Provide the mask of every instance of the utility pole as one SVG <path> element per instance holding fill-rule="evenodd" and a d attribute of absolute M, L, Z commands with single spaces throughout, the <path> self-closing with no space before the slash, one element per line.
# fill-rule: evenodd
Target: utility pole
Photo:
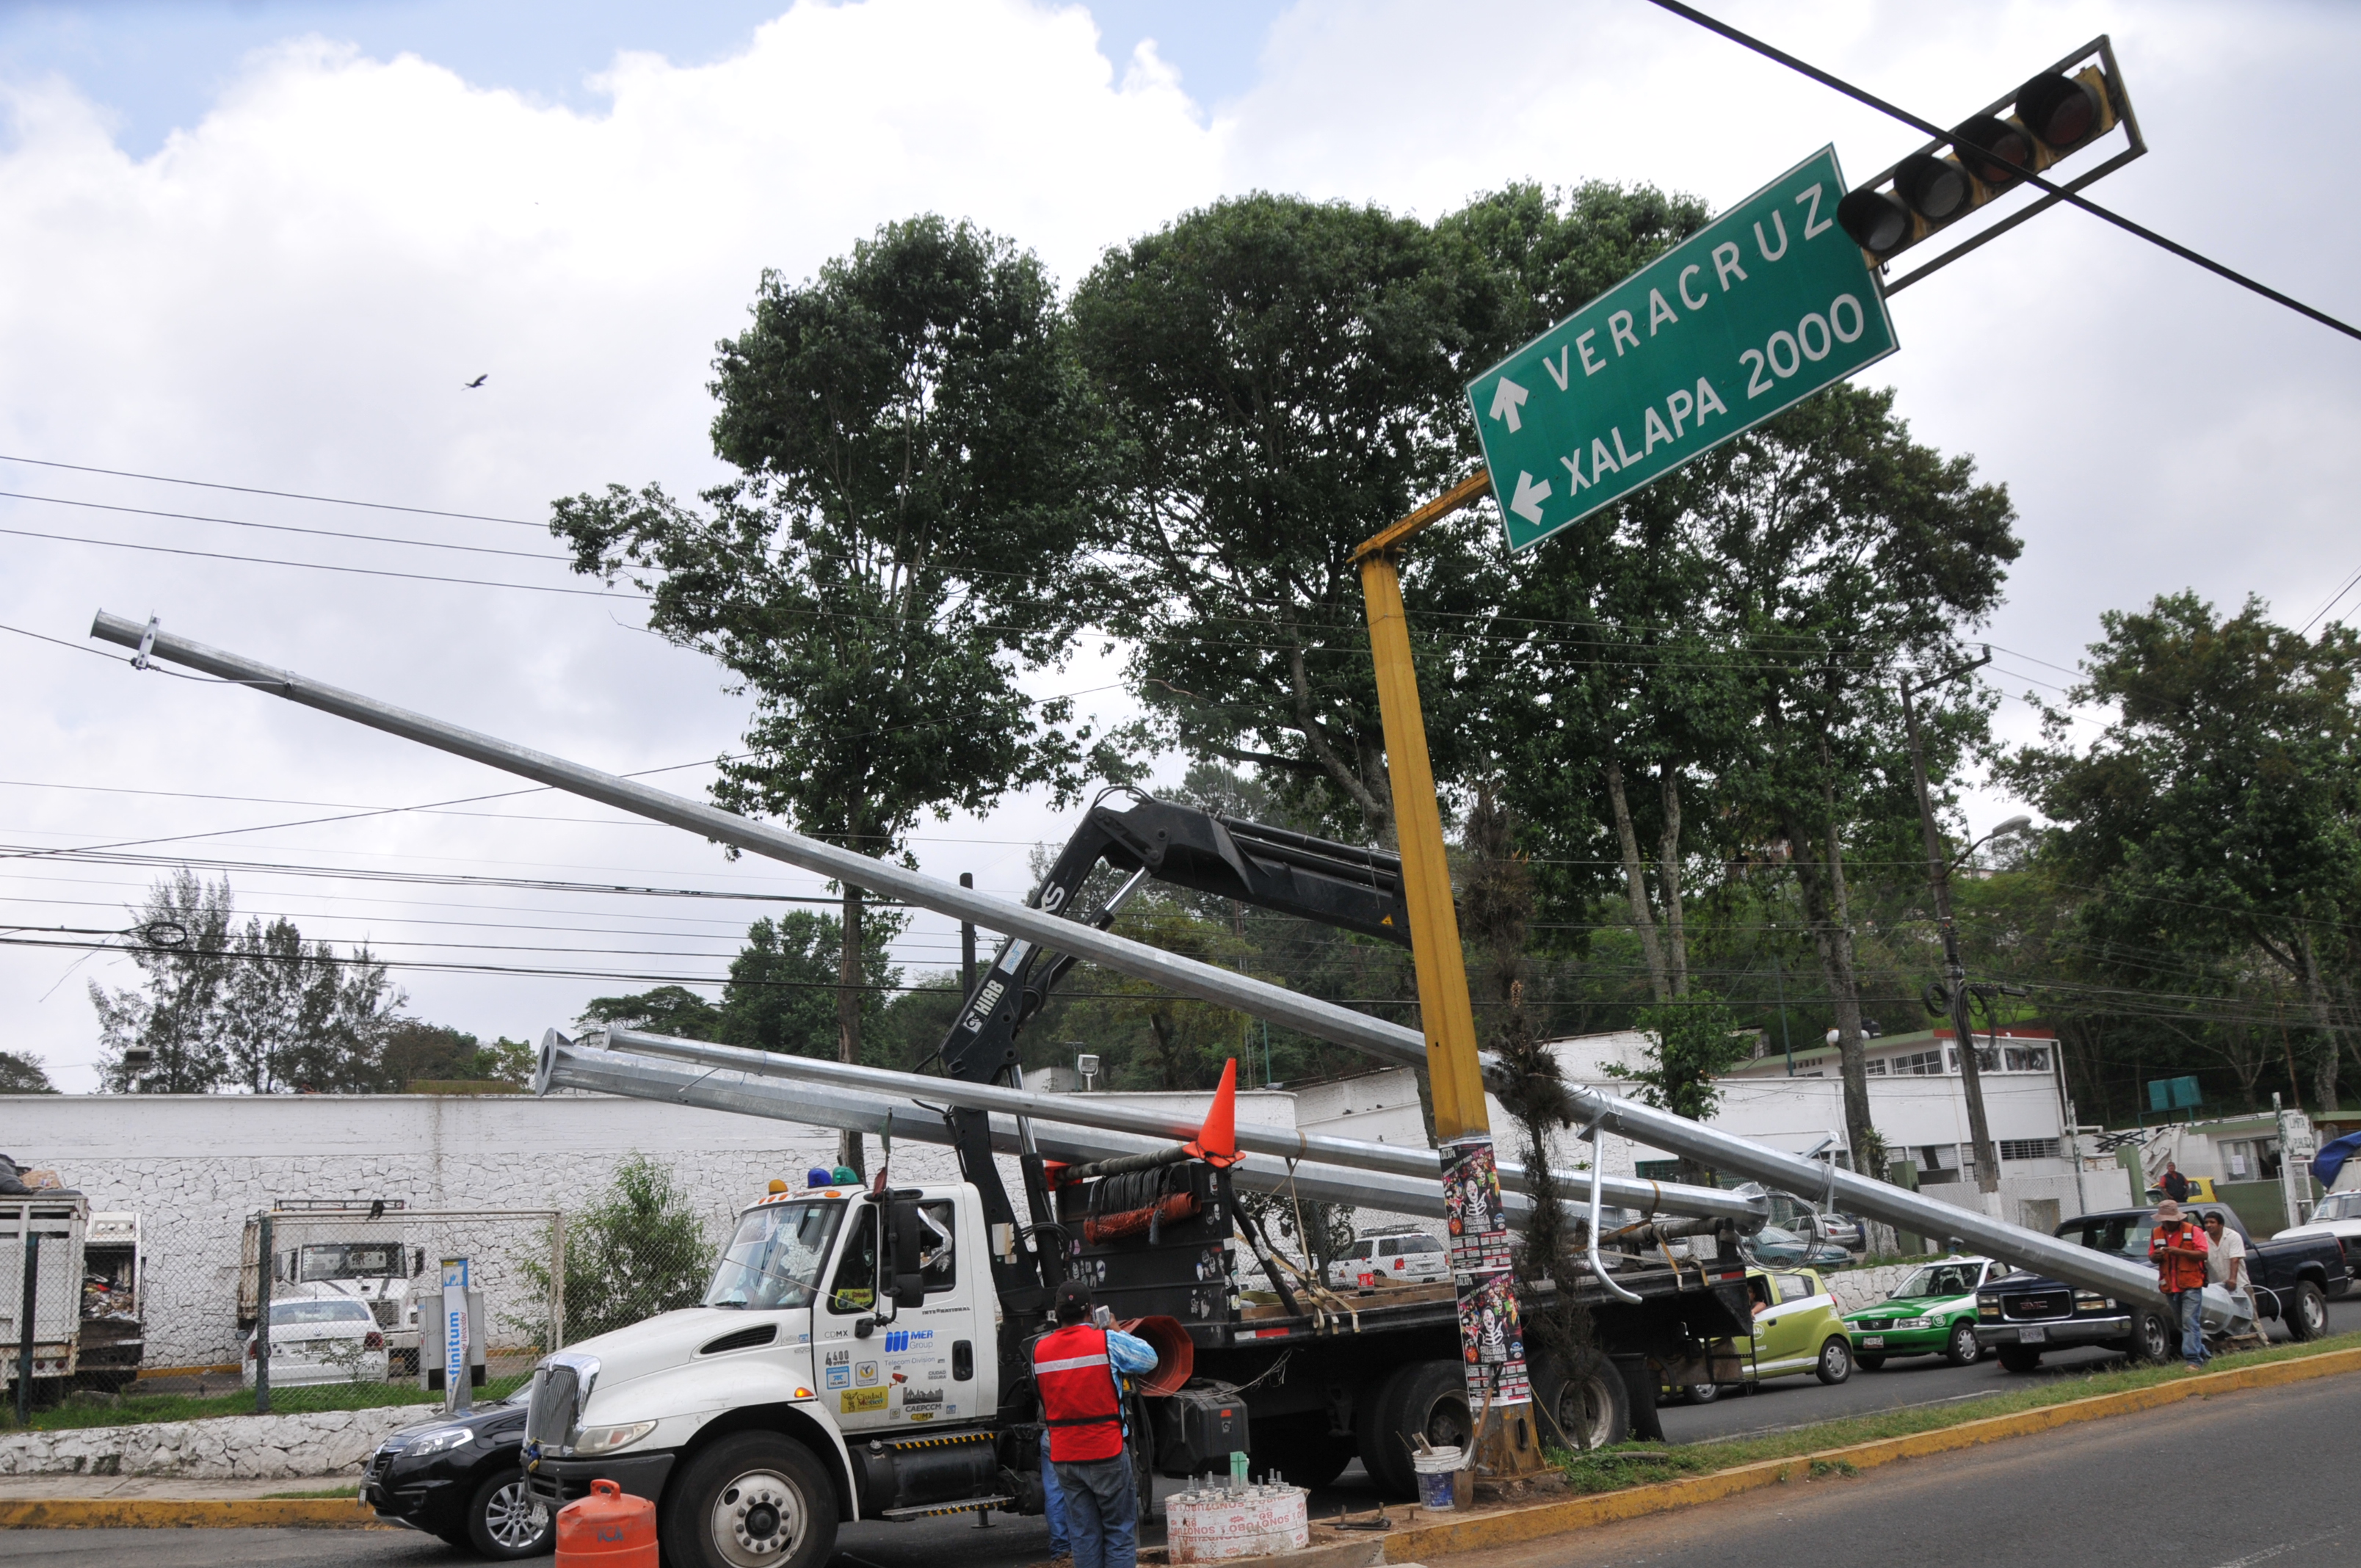
<path fill-rule="evenodd" d="M 976 927 L 971 922 L 961 922 L 961 994 L 963 999 L 973 994 L 976 977 Z M 973 876 L 972 872 L 961 872 L 958 884 L 964 889 L 973 889 Z"/>
<path fill-rule="evenodd" d="M 1442 1156 L 1468 1403 L 1480 1426 L 1473 1436 L 1477 1472 L 1498 1481 L 1534 1474 L 1544 1468 L 1513 1288 L 1511 1239 L 1501 1198 L 1444 843 L 1396 559 L 1411 535 L 1488 493 L 1490 475 L 1482 469 L 1359 545 L 1355 554 L 1364 589 L 1429 1074 L 1436 1138 Z"/>
<path fill-rule="evenodd" d="M 1935 912 L 1943 944 L 1949 1010 L 1960 1059 L 1979 1185 L 1988 1212 L 1995 1212 L 1999 1182 L 1998 1154 L 1990 1135 L 1971 1021 L 1964 968 L 1950 904 L 1949 882 L 1949 869 L 1931 804 L 1914 696 L 1990 663 L 1989 649 L 1981 657 L 1915 684 L 1905 678 L 1900 687 Z"/>

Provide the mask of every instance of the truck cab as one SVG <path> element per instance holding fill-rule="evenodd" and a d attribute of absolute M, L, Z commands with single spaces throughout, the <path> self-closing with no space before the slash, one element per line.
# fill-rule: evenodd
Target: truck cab
<path fill-rule="evenodd" d="M 913 1516 L 944 1501 L 982 1508 L 1013 1500 L 1000 1485 L 1003 1441 L 984 1424 L 999 1413 L 998 1305 L 988 1266 L 983 1214 L 973 1190 L 962 1184 L 875 1193 L 838 1186 L 795 1190 L 778 1189 L 742 1212 L 702 1302 L 580 1343 L 544 1358 L 533 1377 L 523 1452 L 529 1486 L 553 1508 L 582 1497 L 599 1477 L 656 1502 L 667 1563 L 803 1567 L 826 1560 L 839 1520 Z"/>

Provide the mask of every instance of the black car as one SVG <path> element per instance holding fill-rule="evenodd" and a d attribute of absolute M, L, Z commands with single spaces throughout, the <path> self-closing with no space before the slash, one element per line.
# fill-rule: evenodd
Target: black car
<path fill-rule="evenodd" d="M 390 1434 L 372 1454 L 364 1474 L 359 1496 L 381 1517 L 417 1528 L 490 1560 L 512 1560 L 554 1551 L 554 1517 L 525 1487 L 520 1452 L 526 1414 L 524 1399 L 480 1405 L 473 1411 L 424 1422 Z"/>

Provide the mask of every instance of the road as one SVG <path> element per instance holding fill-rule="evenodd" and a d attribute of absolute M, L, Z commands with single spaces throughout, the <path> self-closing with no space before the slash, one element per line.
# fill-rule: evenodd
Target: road
<path fill-rule="evenodd" d="M 2161 1473 L 2152 1468 L 2159 1445 L 2180 1456 L 2171 1463 L 2177 1486 L 2191 1486 L 2190 1518 L 2243 1517 L 2284 1523 L 2295 1533 L 2263 1544 L 2287 1546 L 2268 1559 L 2177 1548 L 2162 1555 L 2174 1568 L 2306 1568 L 2307 1563 L 2361 1560 L 2361 1534 L 2323 1537 L 2326 1556 L 2296 1540 L 2308 1530 L 2333 1530 L 2337 1499 L 2361 1459 L 2361 1423 L 2350 1420 L 2352 1390 L 2345 1378 L 2181 1406 L 1797 1492 L 1796 1501 L 1778 1503 L 1776 1519 L 1835 1508 L 1830 1499 L 1883 1497 L 1905 1478 L 1985 1474 L 2034 1449 L 2054 1454 L 2062 1442 L 2079 1455 L 2128 1446 L 2120 1482 L 2111 1477 L 2076 1503 L 2070 1487 L 2051 1488 L 2076 1522 L 2099 1531 L 2087 1555 L 2026 1555 L 1974 1544 L 2025 1519 L 2024 1495 L 1967 1492 L 1955 1501 L 1903 1504 L 1885 1520 L 1841 1525 L 1861 1531 L 1857 1555 L 1836 1551 L 1817 1532 L 1773 1530 L 1767 1539 L 1797 1542 L 1792 1558 L 1774 1554 L 1749 1568 L 1938 1567 L 1950 1563 L 2037 1568 L 2037 1563 L 2115 1562 L 2126 1520 L 2144 1517 Z M 445 1568 L 475 1560 L 410 1530 L 0 1531 L 0 1563 L 89 1564 L 91 1568 L 151 1556 L 167 1538 L 173 1568 L 269 1568 L 277 1564 L 350 1564 L 355 1568 Z M 2047 1359 L 2031 1379 L 2002 1372 L 1995 1362 L 1953 1369 L 1937 1358 L 1894 1362 L 1831 1388 L 1808 1376 L 1778 1380 L 1753 1397 L 1728 1397 L 1707 1407 L 1668 1407 L 1662 1413 L 1668 1439 L 1675 1443 L 1765 1432 L 1883 1409 L 1942 1403 L 2023 1387 L 2026 1382 L 2109 1363 L 2107 1352 L 2067 1352 Z M 848 1527 L 832 1568 L 1021 1568 L 1046 1559 L 1046 1530 L 1040 1519 L 997 1516 L 989 1530 L 962 1519 Z M 1636 1533 L 1624 1556 L 1593 1558 L 1600 1535 L 1585 1538 L 1584 1568 L 1708 1562 L 1702 1544 L 1695 1556 L 1667 1555 L 1658 1540 L 1719 1528 L 1735 1534 L 1764 1530 L 1772 1517 L 1760 1497 L 1617 1528 Z M 1313 1497 L 1314 1515 L 1368 1508 L 1378 1499 L 1357 1465 Z M 1912 1510 L 1963 1519 L 1956 1555 Z M 2330 1305 L 2332 1333 L 2361 1330 L 2361 1299 Z M 1563 1542 L 1554 1555 L 1501 1558 L 1491 1568 L 1555 1568 L 1566 1561 Z M 2245 1436 L 2195 1436 L 2228 1411 L 2245 1411 Z M 1739 1523 L 1697 1522 L 1733 1513 Z M 1993 1496 L 2008 1496 L 2007 1508 L 1993 1509 Z"/>

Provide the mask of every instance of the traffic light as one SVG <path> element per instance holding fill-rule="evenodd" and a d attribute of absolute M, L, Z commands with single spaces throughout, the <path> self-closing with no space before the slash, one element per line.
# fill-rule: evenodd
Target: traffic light
<path fill-rule="evenodd" d="M 2084 183 L 2144 150 L 2107 39 L 2103 38 L 2029 79 L 2015 93 L 1960 122 L 1949 137 L 1929 144 L 1841 198 L 1837 213 L 1838 222 L 1873 261 L 1881 265 L 2019 184 L 2027 173 L 2039 173 L 2124 123 L 2128 126 L 2132 146 L 2125 155 L 2074 183 Z"/>

